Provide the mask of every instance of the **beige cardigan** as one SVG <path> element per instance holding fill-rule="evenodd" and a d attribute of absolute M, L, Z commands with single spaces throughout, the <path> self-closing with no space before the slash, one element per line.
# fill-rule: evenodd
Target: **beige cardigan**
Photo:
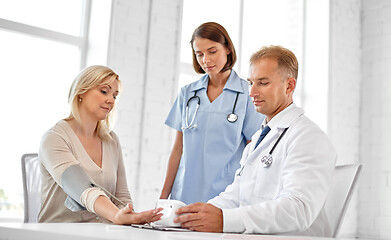
<path fill-rule="evenodd" d="M 113 139 L 108 139 L 102 140 L 102 168 L 97 166 L 88 155 L 74 131 L 65 120 L 61 120 L 52 128 L 44 134 L 41 141 L 39 153 L 39 158 L 41 162 L 42 185 L 41 194 L 41 209 L 38 218 L 40 222 L 108 222 L 108 220 L 97 216 L 89 206 L 93 206 L 94 202 L 99 195 L 106 195 L 100 190 L 92 188 L 85 191 L 82 195 L 80 200 L 85 206 L 88 210 L 73 212 L 64 206 L 67 195 L 61 188 L 61 177 L 64 171 L 71 165 L 79 164 L 83 169 L 93 180 L 93 181 L 106 189 L 125 203 L 132 203 L 127 185 L 121 147 L 118 138 L 113 131 L 110 134 Z"/>

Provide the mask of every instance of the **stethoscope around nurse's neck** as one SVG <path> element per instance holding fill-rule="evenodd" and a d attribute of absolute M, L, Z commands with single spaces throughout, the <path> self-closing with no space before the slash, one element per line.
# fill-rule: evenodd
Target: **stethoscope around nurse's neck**
<path fill-rule="evenodd" d="M 193 96 L 187 101 L 186 108 L 185 124 L 186 124 L 183 128 L 182 126 L 182 130 L 188 129 L 192 129 L 197 127 L 197 124 L 193 124 L 199 108 L 201 102 L 199 96 L 196 95 L 197 91 L 195 91 Z M 236 98 L 234 104 L 232 112 L 229 114 L 228 114 L 227 118 L 228 122 L 233 123 L 237 121 L 238 117 L 235 111 L 236 106 L 239 94 L 239 92 L 237 92 Z M 194 114 L 189 125 L 189 105 L 191 101 L 196 100 L 197 102 L 196 108 L 194 112 Z"/>
<path fill-rule="evenodd" d="M 269 151 L 268 155 L 262 157 L 260 161 L 262 165 L 264 168 L 268 168 L 273 162 L 273 159 L 272 154 L 274 151 L 279 142 L 285 134 L 289 127 L 287 128 L 285 128 L 282 133 L 277 140 L 270 151 Z M 241 176 L 242 173 L 245 166 L 246 166 L 247 162 L 242 166 L 242 167 L 237 175 L 237 176 Z"/>

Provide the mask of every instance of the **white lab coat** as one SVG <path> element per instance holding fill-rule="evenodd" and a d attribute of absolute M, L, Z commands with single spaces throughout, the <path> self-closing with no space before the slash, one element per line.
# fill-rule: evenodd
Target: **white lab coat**
<path fill-rule="evenodd" d="M 303 109 L 292 104 L 275 116 L 267 125 L 272 129 L 254 151 L 255 144 L 260 136 L 261 130 L 255 133 L 250 144 L 244 150 L 241 161 L 241 169 L 238 169 L 233 183 L 227 187 L 225 191 L 218 196 L 208 202 L 223 209 L 224 232 L 238 232 L 271 234 L 296 233 L 303 235 L 325 236 L 330 233 L 330 227 L 322 208 L 327 196 L 335 166 L 336 158 L 336 153 L 326 134 L 314 123 L 305 116 Z M 273 162 L 268 168 L 264 168 L 260 161 L 262 157 L 267 155 L 283 131 L 287 126 L 289 128 L 278 144 L 273 153 Z"/>

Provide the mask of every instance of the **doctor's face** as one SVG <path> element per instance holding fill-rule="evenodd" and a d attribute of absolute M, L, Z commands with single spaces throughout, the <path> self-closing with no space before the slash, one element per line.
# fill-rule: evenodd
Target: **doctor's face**
<path fill-rule="evenodd" d="M 193 47 L 195 55 L 196 55 L 197 61 L 203 70 L 209 75 L 214 75 L 219 74 L 226 64 L 227 62 L 227 55 L 231 52 L 223 44 L 210 40 L 206 38 L 202 38 L 196 37 L 193 43 Z"/>
<path fill-rule="evenodd" d="M 288 105 L 292 103 L 292 95 L 295 84 L 294 78 L 289 78 L 281 76 L 279 69 L 277 60 L 273 58 L 260 58 L 250 66 L 248 80 L 250 83 L 250 97 L 252 97 L 256 110 L 260 113 L 264 114 L 269 122 L 276 114 L 277 114 L 287 107 Z"/>

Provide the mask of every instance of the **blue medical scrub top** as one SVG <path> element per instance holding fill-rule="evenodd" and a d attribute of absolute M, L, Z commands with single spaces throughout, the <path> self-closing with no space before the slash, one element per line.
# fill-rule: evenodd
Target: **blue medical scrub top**
<path fill-rule="evenodd" d="M 205 202 L 223 192 L 227 186 L 233 182 L 235 172 L 240 166 L 240 159 L 247 142 L 260 127 L 264 117 L 256 111 L 249 94 L 249 86 L 247 81 L 242 79 L 232 70 L 222 93 L 211 103 L 208 97 L 207 92 L 209 78 L 206 74 L 199 80 L 183 87 L 180 92 L 166 120 L 165 124 L 183 133 L 183 151 L 180 163 L 171 192 L 171 199 L 179 200 L 187 204 L 198 202 Z M 193 124 L 197 124 L 197 128 L 181 130 L 186 126 L 186 105 L 189 99 L 194 96 L 195 91 L 200 100 L 200 105 Z M 236 97 L 239 91 L 235 112 L 238 116 L 237 121 L 232 123 L 227 120 L 228 114 L 232 113 Z M 197 103 L 196 99 L 189 102 L 189 109 L 188 124 L 192 120 Z"/>

